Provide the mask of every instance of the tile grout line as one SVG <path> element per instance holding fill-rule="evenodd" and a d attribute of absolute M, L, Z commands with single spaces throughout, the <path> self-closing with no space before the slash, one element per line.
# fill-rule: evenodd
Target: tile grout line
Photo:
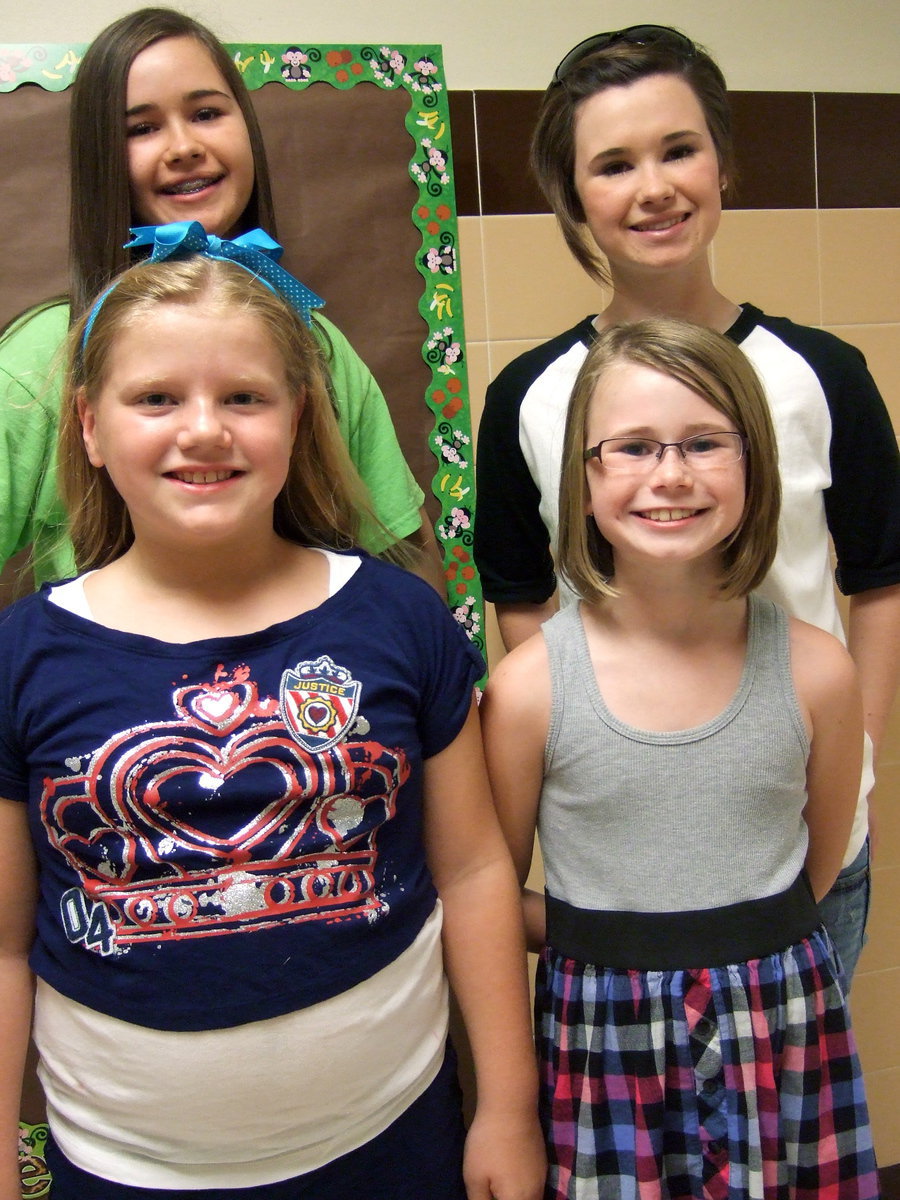
<path fill-rule="evenodd" d="M 816 248 L 816 267 L 818 306 L 819 310 L 817 323 L 821 328 L 825 325 L 824 316 L 825 308 L 823 290 L 822 244 L 818 151 L 817 98 L 815 91 L 811 94 L 812 108 L 812 140 L 814 197 Z"/>
<path fill-rule="evenodd" d="M 488 383 L 493 377 L 491 322 L 490 307 L 488 299 L 487 266 L 485 252 L 485 219 L 480 152 L 480 145 L 478 111 L 478 94 L 474 89 L 472 94 L 473 112 L 473 127 L 477 200 L 481 281 L 482 298 L 484 314 L 484 327 L 487 362 Z"/>

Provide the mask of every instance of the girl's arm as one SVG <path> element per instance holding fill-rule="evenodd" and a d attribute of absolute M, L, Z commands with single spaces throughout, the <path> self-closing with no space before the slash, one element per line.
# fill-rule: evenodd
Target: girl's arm
<path fill-rule="evenodd" d="M 33 980 L 28 964 L 28 956 L 34 934 L 37 871 L 27 821 L 27 805 L 0 798 L 0 1140 L 0 1200 L 20 1200 L 21 1192 L 18 1157 L 18 1130 L 22 1079 L 31 1023 Z"/>
<path fill-rule="evenodd" d="M 900 672 L 900 583 L 887 587 L 872 589 L 853 595 L 850 600 L 848 631 L 848 648 L 857 668 L 863 698 L 865 727 L 872 741 L 876 772 L 882 740 L 896 694 Z M 870 794 L 869 830 L 873 849 L 877 838 L 877 826 Z"/>
<path fill-rule="evenodd" d="M 507 651 L 513 650 L 539 631 L 542 624 L 556 613 L 559 607 L 558 593 L 554 593 L 549 599 L 540 604 L 534 603 L 508 603 L 496 602 L 495 609 L 502 640 Z"/>
<path fill-rule="evenodd" d="M 404 540 L 414 553 L 414 558 L 409 569 L 432 586 L 446 603 L 447 597 L 447 587 L 441 555 L 437 542 L 433 524 L 424 505 L 420 510 L 421 523 L 418 530 L 406 536 Z"/>
<path fill-rule="evenodd" d="M 539 634 L 505 657 L 492 674 L 486 689 L 481 709 L 489 777 L 500 824 L 510 850 L 522 892 L 528 950 L 541 951 L 546 938 L 544 896 L 524 888 L 531 866 L 544 763 L 544 750 L 549 726 L 550 698 L 549 670 L 544 639 Z"/>
<path fill-rule="evenodd" d="M 791 658 L 795 687 L 811 736 L 811 746 L 807 769 L 807 802 L 803 812 L 809 833 L 806 869 L 814 895 L 818 901 L 828 892 L 837 875 L 847 848 L 861 781 L 863 738 L 862 703 L 856 669 L 845 648 L 830 634 L 799 621 L 791 620 Z"/>
<path fill-rule="evenodd" d="M 523 932 L 515 876 L 492 805 L 483 758 L 477 709 L 473 705 L 463 729 L 449 746 L 425 762 L 425 833 L 428 862 L 443 905 L 443 941 L 446 970 L 461 1010 L 474 1057 L 478 1096 L 475 1116 L 467 1137 L 464 1168 L 468 1200 L 538 1200 L 542 1196 L 546 1169 L 542 1138 L 537 1117 L 537 1077 L 531 1030 Z"/>
<path fill-rule="evenodd" d="M 447 593 L 442 560 L 430 519 L 423 505 L 424 497 L 403 456 L 386 399 L 371 372 L 342 332 L 326 317 L 317 312 L 312 329 L 322 343 L 332 384 L 340 430 L 354 464 L 369 492 L 375 514 L 394 538 L 405 541 L 414 556 L 409 568 L 433 585 L 443 599 Z M 372 554 L 381 554 L 390 544 L 383 531 L 362 529 L 362 542 Z"/>
<path fill-rule="evenodd" d="M 864 699 L 864 717 L 866 729 L 872 739 L 876 763 L 886 725 L 897 690 L 900 667 L 900 583 L 892 586 L 868 590 L 851 597 L 848 630 L 848 648 L 859 672 L 860 684 Z"/>
<path fill-rule="evenodd" d="M 60 349 L 67 337 L 69 305 L 50 302 L 28 310 L 8 326 L 0 340 L 0 568 L 21 549 L 32 546 L 35 582 L 60 579 L 74 573 L 72 545 L 65 536 L 66 514 L 56 488 L 55 449 L 62 382 L 61 378 Z M 8 604 L 15 597 L 11 591 L 3 601 Z"/>

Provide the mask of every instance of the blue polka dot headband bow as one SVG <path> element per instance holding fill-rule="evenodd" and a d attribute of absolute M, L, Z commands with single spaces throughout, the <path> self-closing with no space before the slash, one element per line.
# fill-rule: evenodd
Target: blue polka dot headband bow
<path fill-rule="evenodd" d="M 146 262 L 159 262 L 184 258 L 194 254 L 236 263 L 288 301 L 302 317 L 308 326 L 311 322 L 311 311 L 324 305 L 325 301 L 278 264 L 284 248 L 261 229 L 254 229 L 232 240 L 209 234 L 198 221 L 131 228 L 132 240 L 125 245 L 126 249 L 149 245 L 153 248 Z M 102 293 L 93 306 L 86 322 L 81 344 L 83 350 L 104 301 L 116 285 L 114 284 Z"/>

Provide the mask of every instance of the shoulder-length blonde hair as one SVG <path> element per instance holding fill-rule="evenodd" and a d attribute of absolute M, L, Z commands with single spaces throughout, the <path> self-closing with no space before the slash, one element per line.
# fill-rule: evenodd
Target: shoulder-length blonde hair
<path fill-rule="evenodd" d="M 99 304 L 87 341 L 82 345 L 87 314 L 71 329 L 68 366 L 60 424 L 58 476 L 60 491 L 69 512 L 77 566 L 82 571 L 104 566 L 124 553 L 135 539 L 128 511 L 105 468 L 95 468 L 87 457 L 78 410 L 79 396 L 90 405 L 104 385 L 111 351 L 118 334 L 159 304 L 203 305 L 205 313 L 242 312 L 256 317 L 280 353 L 290 389 L 303 403 L 285 483 L 274 504 L 274 529 L 280 536 L 301 544 L 342 550 L 357 545 L 362 521 L 382 529 L 342 439 L 330 399 L 324 362 L 316 339 L 290 304 L 242 267 L 228 262 L 197 256 L 173 262 L 139 264 L 122 273 Z"/>
<path fill-rule="evenodd" d="M 606 328 L 592 345 L 575 382 L 565 428 L 559 499 L 558 571 L 574 591 L 592 604 L 615 593 L 613 548 L 586 512 L 589 498 L 584 457 L 590 404 L 605 373 L 616 363 L 632 363 L 651 368 L 680 382 L 720 412 L 745 437 L 745 501 L 742 517 L 736 529 L 723 544 L 721 589 L 724 598 L 747 594 L 761 583 L 775 558 L 781 492 L 776 441 L 767 400 L 753 366 L 738 347 L 725 336 L 701 326 L 674 319 L 656 318 Z"/>

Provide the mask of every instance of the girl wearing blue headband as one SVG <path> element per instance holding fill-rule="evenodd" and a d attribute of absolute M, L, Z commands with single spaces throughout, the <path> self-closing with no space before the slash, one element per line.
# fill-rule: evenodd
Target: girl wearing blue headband
<path fill-rule="evenodd" d="M 0 565 L 22 548 L 32 546 L 36 581 L 70 575 L 75 567 L 55 484 L 55 441 L 61 380 L 53 362 L 69 324 L 114 276 L 145 252 L 124 247 L 130 226 L 196 220 L 211 234 L 228 238 L 260 226 L 277 239 L 265 151 L 254 109 L 237 68 L 215 35 L 191 18 L 166 8 L 146 8 L 115 21 L 95 39 L 80 65 L 71 99 L 71 281 L 68 301 L 48 305 L 17 320 L 0 344 L 0 445 L 10 448 L 0 455 Z M 423 495 L 403 460 L 385 401 L 374 379 L 338 329 L 318 313 L 313 326 L 326 352 L 341 431 L 368 490 L 379 524 L 363 532 L 366 547 L 377 554 L 404 540 L 408 553 L 397 554 L 440 587 L 440 564 L 432 528 L 422 512 Z"/>
<path fill-rule="evenodd" d="M 356 549 L 363 491 L 336 426 L 320 346 L 273 276 L 253 278 L 246 261 L 228 261 L 233 248 L 210 239 L 211 254 L 172 254 L 160 230 L 151 261 L 127 270 L 75 328 L 61 432 L 60 479 L 82 576 L 22 600 L 0 616 L 0 928 L 0 1038 L 4 1121 L 15 1114 L 36 975 L 34 1030 L 48 1103 L 54 1200 L 164 1200 L 189 1194 L 213 1200 L 327 1200 L 333 1197 L 540 1200 L 544 1179 L 518 889 L 487 786 L 472 687 L 484 668 L 479 655 L 429 585 Z M 444 964 L 471 1036 L 479 1104 L 467 1136 L 463 1129 L 452 1053 L 447 1049 L 448 994 Z M 13 1130 L 4 1131 L 3 1196 L 16 1191 Z"/>

